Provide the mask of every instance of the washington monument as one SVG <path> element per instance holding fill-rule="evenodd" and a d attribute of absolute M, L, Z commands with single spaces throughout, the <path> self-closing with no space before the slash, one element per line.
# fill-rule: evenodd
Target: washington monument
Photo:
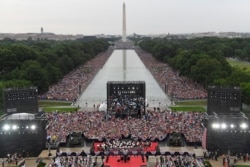
<path fill-rule="evenodd" d="M 126 10 L 125 3 L 123 3 L 123 22 L 122 27 L 123 25 L 122 30 L 122 41 L 125 42 L 127 41 L 126 36 Z"/>

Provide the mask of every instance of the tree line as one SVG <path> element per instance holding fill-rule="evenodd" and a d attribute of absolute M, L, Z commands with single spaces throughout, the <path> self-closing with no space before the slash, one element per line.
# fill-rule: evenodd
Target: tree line
<path fill-rule="evenodd" d="M 170 65 L 174 70 L 179 71 L 179 74 L 190 78 L 194 81 L 198 83 L 203 84 L 205 88 L 210 85 L 225 86 L 236 86 L 241 87 L 242 91 L 242 101 L 245 103 L 250 104 L 250 73 L 247 69 L 243 69 L 238 67 L 232 67 L 225 58 L 232 58 L 250 62 L 250 39 L 236 38 L 231 39 L 227 38 L 207 37 L 202 38 L 186 39 L 170 39 L 166 38 L 146 39 L 140 41 L 139 46 L 144 50 L 151 53 L 156 59 L 164 62 Z"/>
<path fill-rule="evenodd" d="M 100 39 L 88 40 L 80 39 L 72 41 L 67 40 L 63 41 L 46 40 L 42 40 L 34 41 L 30 39 L 22 41 L 18 41 L 6 38 L 6 39 L 0 41 L 0 86 L 1 90 L 5 88 L 12 87 L 18 88 L 21 87 L 26 87 L 35 86 L 38 88 L 39 94 L 41 94 L 47 91 L 49 86 L 61 80 L 64 76 L 75 68 L 85 63 L 94 57 L 99 53 L 104 51 L 108 49 L 109 45 L 108 40 Z M 0 92 L 0 103 L 4 102 L 3 101 L 3 91 Z M 0 106 L 4 106 L 1 103 Z"/>

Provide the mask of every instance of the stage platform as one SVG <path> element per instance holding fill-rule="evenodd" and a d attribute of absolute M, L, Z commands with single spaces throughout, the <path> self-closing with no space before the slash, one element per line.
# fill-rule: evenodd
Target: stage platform
<path fill-rule="evenodd" d="M 186 152 L 190 154 L 191 155 L 195 154 L 198 157 L 203 157 L 203 153 L 207 150 L 200 147 L 194 148 L 196 147 L 191 146 L 177 147 L 163 146 L 165 147 L 158 147 L 160 148 L 160 152 L 162 153 L 169 152 L 170 154 L 174 154 L 176 152 L 180 152 L 178 153 L 182 154 Z"/>
<path fill-rule="evenodd" d="M 196 147 L 198 148 L 188 146 L 182 147 L 171 147 L 167 146 L 161 147 L 160 145 L 160 151 L 163 155 L 165 152 L 169 152 L 170 154 L 174 154 L 176 152 L 180 152 L 178 153 L 182 154 L 186 152 L 190 154 L 191 155 L 195 154 L 198 157 L 203 157 L 203 152 L 207 150 L 200 148 L 202 147 Z M 60 150 L 60 152 L 70 153 L 74 152 L 79 154 L 83 151 L 87 154 L 91 153 L 90 152 L 91 147 L 61 147 Z M 48 157 L 49 152 L 48 150 L 44 150 L 40 153 L 39 158 L 44 158 Z M 56 155 L 56 150 L 52 150 L 50 151 L 53 157 L 54 156 Z M 156 152 L 152 151 L 153 154 Z"/>
<path fill-rule="evenodd" d="M 143 148 L 139 148 L 142 150 L 140 151 L 149 152 L 153 151 L 151 152 L 157 151 L 157 147 L 159 146 L 158 142 L 151 142 L 150 146 L 144 146 Z M 103 144 L 103 142 L 95 142 L 93 146 L 94 152 L 99 152 L 102 150 L 99 150 L 99 146 Z M 133 150 L 136 150 L 136 148 L 127 148 L 127 150 L 131 150 L 129 149 Z"/>
<path fill-rule="evenodd" d="M 119 162 L 118 160 L 120 156 L 110 156 L 108 163 L 105 163 L 106 157 L 103 164 L 111 166 L 115 166 L 117 167 L 117 165 L 121 167 L 130 165 L 131 164 L 139 165 L 140 166 L 155 167 L 156 159 L 161 155 L 156 155 L 152 154 L 151 156 L 150 154 L 148 161 L 142 161 L 142 160 L 141 156 L 134 156 L 137 158 L 131 158 L 131 161 L 126 162 Z M 196 147 L 198 148 L 188 146 L 182 147 L 176 147 L 160 146 L 160 150 L 161 154 L 168 152 L 171 154 L 175 154 L 173 153 L 178 152 L 181 154 L 188 152 L 190 156 L 191 155 L 195 154 L 197 158 L 198 157 L 203 157 L 203 153 L 205 150 L 200 147 Z M 64 152 L 69 154 L 67 155 L 70 155 L 70 153 L 74 152 L 78 155 L 84 150 L 85 154 L 90 154 L 90 151 L 91 147 L 85 147 L 60 147 L 60 153 Z M 48 150 L 43 150 L 39 156 L 38 158 L 40 158 L 49 163 L 51 158 L 52 158 L 57 155 L 56 154 L 56 150 L 52 150 L 50 151 L 52 155 L 53 156 L 48 156 L 49 152 Z M 97 156 L 97 167 L 101 167 L 103 163 L 101 156 Z M 154 153 L 154 151 L 151 152 Z"/>
<path fill-rule="evenodd" d="M 77 153 L 81 153 L 83 151 L 87 154 L 91 153 L 90 152 L 90 147 L 60 147 L 60 149 L 59 149 L 61 153 L 69 153 L 69 154 L 73 152 Z M 48 156 L 49 154 L 49 150 L 43 150 L 38 157 L 39 158 L 46 158 L 50 156 Z M 56 150 L 52 149 L 50 151 L 52 155 L 52 156 L 56 156 Z"/>
<path fill-rule="evenodd" d="M 124 161 L 123 159 L 122 161 L 120 156 L 110 156 L 108 160 L 106 159 L 104 163 L 104 166 L 115 167 L 146 167 L 147 165 L 146 159 L 144 156 L 143 158 L 140 156 L 129 156 L 129 160 Z"/>

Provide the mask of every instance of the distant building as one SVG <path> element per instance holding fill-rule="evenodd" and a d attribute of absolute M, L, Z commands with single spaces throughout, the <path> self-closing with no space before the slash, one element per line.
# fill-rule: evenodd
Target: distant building
<path fill-rule="evenodd" d="M 43 34 L 43 27 L 41 27 L 41 34 Z"/>

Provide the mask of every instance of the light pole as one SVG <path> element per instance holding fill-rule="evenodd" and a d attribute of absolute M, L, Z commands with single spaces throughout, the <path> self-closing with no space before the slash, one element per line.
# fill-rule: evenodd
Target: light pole
<path fill-rule="evenodd" d="M 159 102 L 159 111 L 161 111 L 161 102 Z"/>

